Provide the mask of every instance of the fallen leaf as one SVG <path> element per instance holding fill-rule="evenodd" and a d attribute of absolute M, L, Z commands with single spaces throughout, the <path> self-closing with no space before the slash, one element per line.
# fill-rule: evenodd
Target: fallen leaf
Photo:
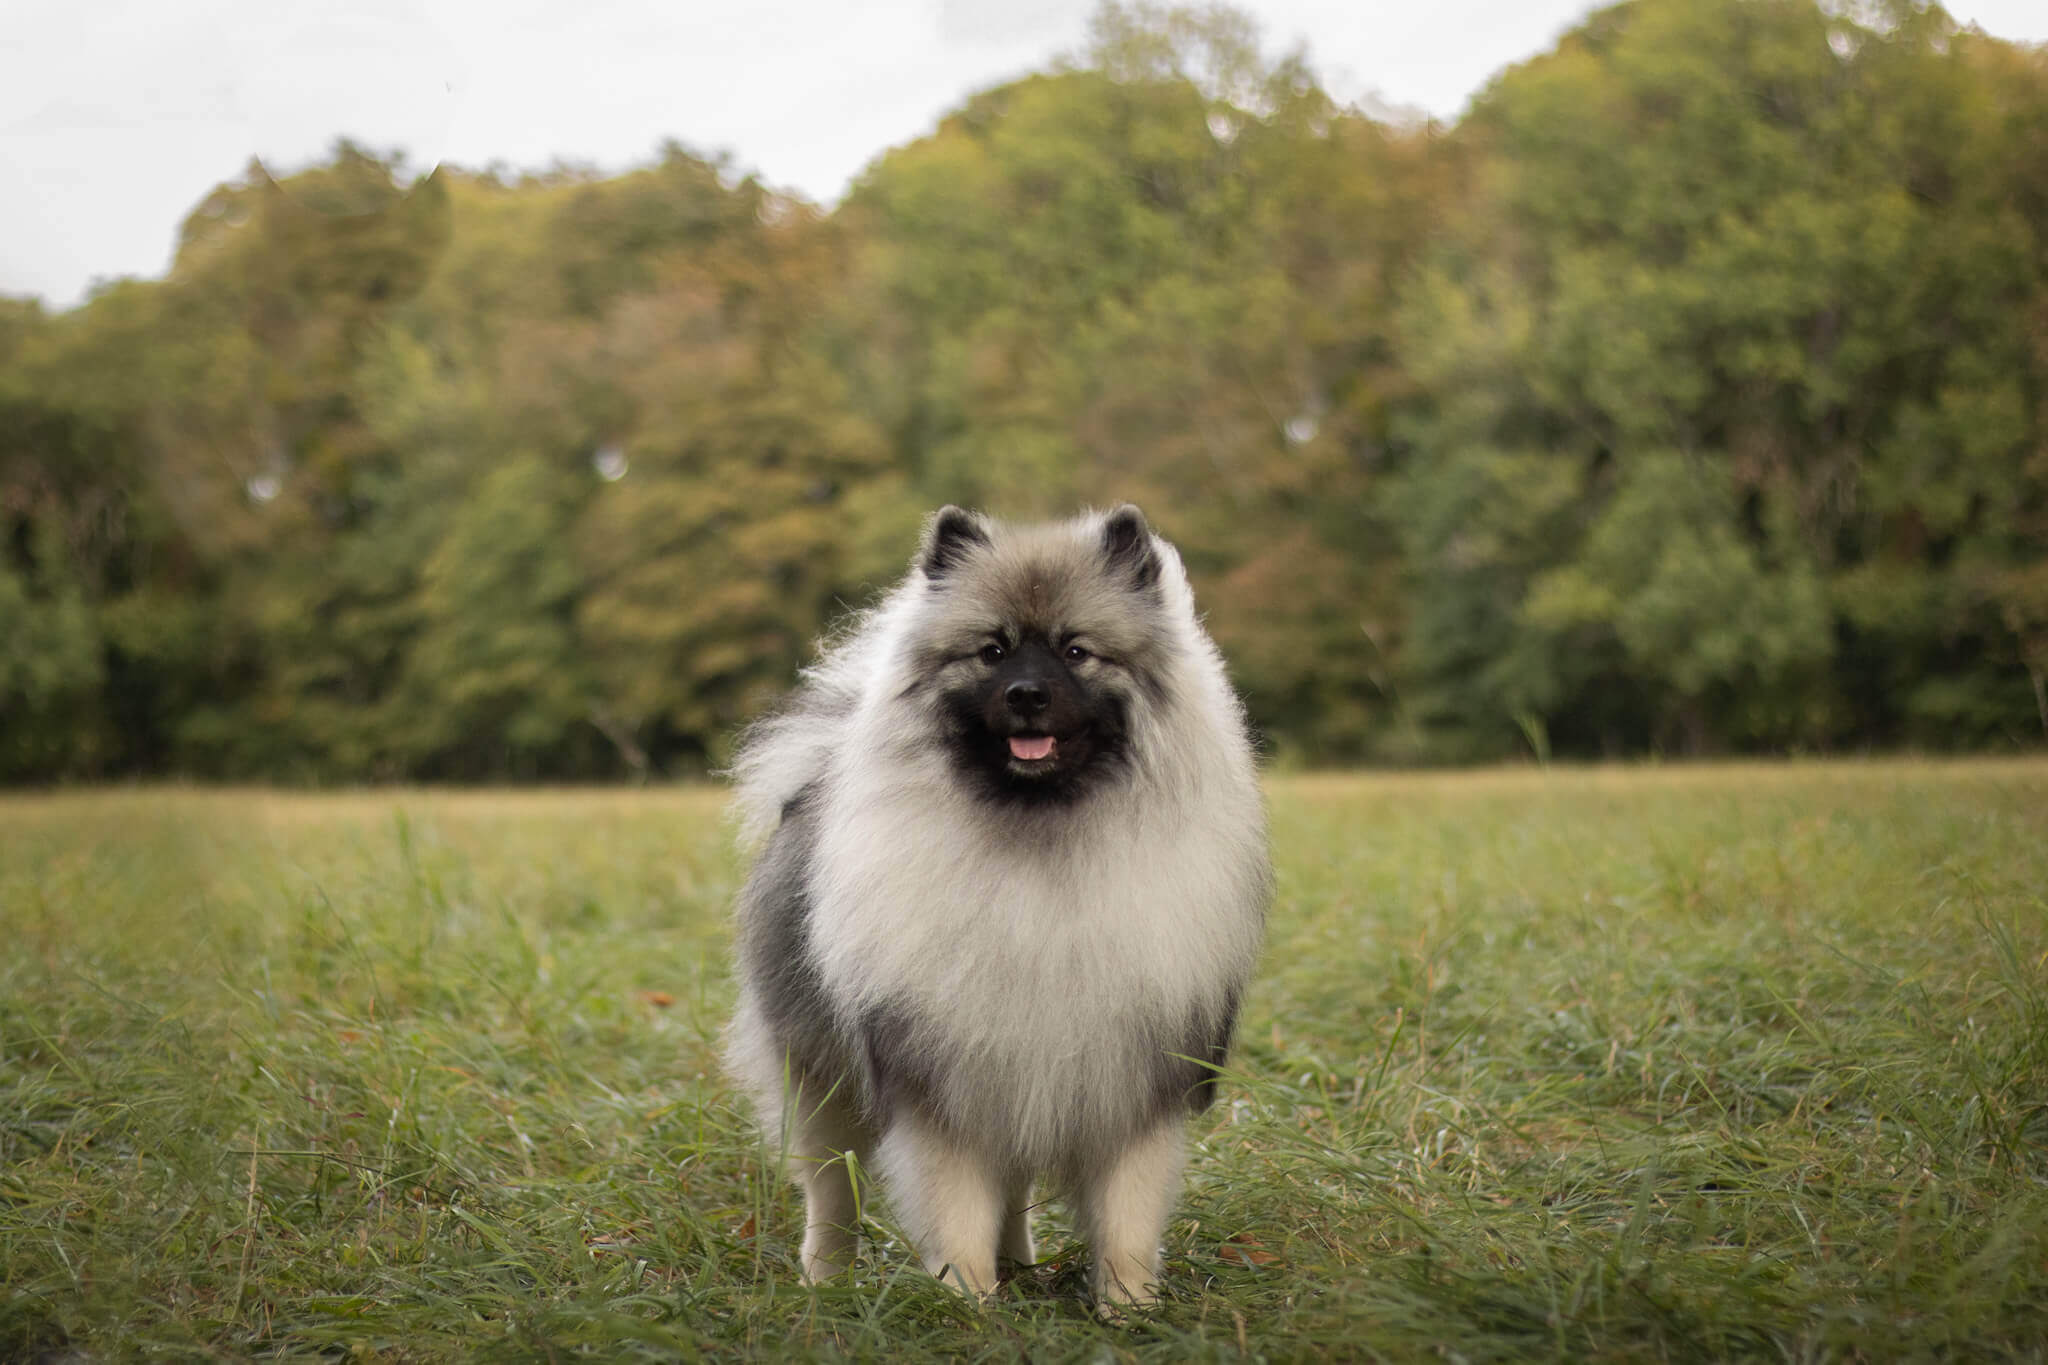
<path fill-rule="evenodd" d="M 1220 1246 L 1219 1253 L 1224 1263 L 1248 1266 L 1261 1266 L 1277 1263 L 1280 1259 L 1278 1254 L 1266 1248 L 1259 1240 L 1247 1233 L 1239 1233 L 1227 1238 Z"/>

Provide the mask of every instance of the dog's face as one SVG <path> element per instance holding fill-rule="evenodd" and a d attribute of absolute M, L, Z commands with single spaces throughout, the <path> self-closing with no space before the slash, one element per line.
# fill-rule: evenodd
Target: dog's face
<path fill-rule="evenodd" d="M 956 670 L 964 675 L 940 693 L 958 763 L 976 776 L 989 791 L 1022 800 L 1071 799 L 1123 759 L 1128 732 L 1128 703 L 1113 690 L 1099 685 L 1100 661 L 1078 632 L 1033 630 L 1022 622 L 1004 622 L 976 651 L 974 668 Z"/>
<path fill-rule="evenodd" d="M 1160 616 L 1160 557 L 1138 509 L 1126 506 L 1104 517 L 1015 532 L 953 507 L 935 517 L 918 560 L 931 601 L 926 627 L 917 637 L 919 689 L 929 688 L 941 741 L 977 796 L 1014 805 L 1070 804 L 1118 779 L 1131 759 L 1137 708 L 1166 704 L 1167 639 Z"/>

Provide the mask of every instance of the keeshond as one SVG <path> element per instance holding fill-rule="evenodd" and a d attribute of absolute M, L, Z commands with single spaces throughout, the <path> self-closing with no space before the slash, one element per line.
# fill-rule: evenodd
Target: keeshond
<path fill-rule="evenodd" d="M 801 1267 L 813 1281 L 845 1270 L 855 1247 L 856 1169 L 878 1171 L 900 1226 L 934 1275 L 978 1297 L 996 1286 L 999 1260 L 1031 1264 L 1033 1181 L 1064 1190 L 1092 1256 L 1091 1289 L 1104 1312 L 1157 1295 L 1163 1234 L 1184 1163 L 1184 1116 L 1209 1104 L 1260 942 L 1269 881 L 1263 809 L 1241 706 L 1200 623 L 1179 554 L 1127 505 L 1048 525 L 1007 525 L 949 505 L 930 520 L 907 579 L 828 646 L 783 710 L 747 732 L 735 768 L 742 821 L 761 850 L 737 905 L 740 997 L 728 1038 L 728 1063 L 787 1146 L 807 1203 Z"/>

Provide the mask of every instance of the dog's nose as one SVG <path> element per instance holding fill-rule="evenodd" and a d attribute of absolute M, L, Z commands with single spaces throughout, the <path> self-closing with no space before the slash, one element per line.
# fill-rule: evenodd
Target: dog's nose
<path fill-rule="evenodd" d="M 1005 701 L 1011 711 L 1022 717 L 1029 717 L 1045 710 L 1050 704 L 1049 692 L 1042 683 L 1030 680 L 1021 680 L 1010 683 L 1005 690 Z"/>

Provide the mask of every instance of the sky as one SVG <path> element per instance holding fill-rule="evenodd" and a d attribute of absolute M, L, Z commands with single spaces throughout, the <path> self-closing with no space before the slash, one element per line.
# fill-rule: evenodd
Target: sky
<path fill-rule="evenodd" d="M 923 135 L 970 93 L 1040 69 L 1084 45 L 1094 0 L 719 0 L 0 0 L 0 293 L 37 295 L 55 309 L 79 303 L 96 280 L 166 271 L 181 220 L 215 184 L 240 175 L 253 155 L 280 174 L 319 159 L 342 134 L 379 151 L 402 146 L 415 173 L 441 163 L 540 169 L 560 160 L 617 170 L 650 160 L 665 139 L 732 156 L 736 168 L 829 205 L 876 155 Z M 1449 122 L 1499 69 L 1542 52 L 1592 7 L 1583 0 L 1239 0 L 1274 55 L 1301 44 L 1333 96 L 1415 108 Z M 2038 0 L 1957 0 L 1949 13 L 2002 38 L 2048 41 L 2048 4 Z"/>

